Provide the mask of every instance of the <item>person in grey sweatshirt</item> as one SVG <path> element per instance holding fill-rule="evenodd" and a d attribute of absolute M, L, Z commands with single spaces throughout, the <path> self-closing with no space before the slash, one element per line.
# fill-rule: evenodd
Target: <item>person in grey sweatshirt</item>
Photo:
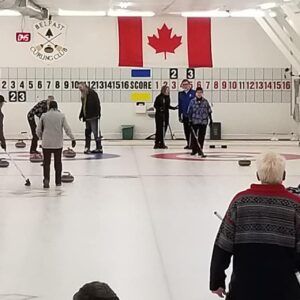
<path fill-rule="evenodd" d="M 54 153 L 55 180 L 56 185 L 60 187 L 61 183 L 62 163 L 61 159 L 63 144 L 63 129 L 72 141 L 72 147 L 74 148 L 76 145 L 75 137 L 74 137 L 68 124 L 65 115 L 58 110 L 58 106 L 56 101 L 51 101 L 49 105 L 49 111 L 42 115 L 36 131 L 38 137 L 42 140 L 42 144 L 44 160 L 43 164 L 44 182 L 44 188 L 49 188 L 50 176 L 50 170 L 51 154 Z"/>

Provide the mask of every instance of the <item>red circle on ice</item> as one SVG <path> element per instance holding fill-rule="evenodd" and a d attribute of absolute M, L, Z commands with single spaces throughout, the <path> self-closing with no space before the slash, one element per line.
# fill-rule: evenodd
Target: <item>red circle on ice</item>
<path fill-rule="evenodd" d="M 161 153 L 153 154 L 152 156 L 153 158 L 162 159 L 172 160 L 195 161 L 236 161 L 244 159 L 251 160 L 255 161 L 257 156 L 262 153 L 258 152 L 206 152 L 207 157 L 206 158 L 202 158 L 199 156 L 191 156 L 190 153 L 185 152 L 185 153 L 179 152 L 181 153 Z M 281 155 L 287 160 L 296 160 L 300 159 L 300 155 L 294 154 L 290 154 L 282 153 Z"/>

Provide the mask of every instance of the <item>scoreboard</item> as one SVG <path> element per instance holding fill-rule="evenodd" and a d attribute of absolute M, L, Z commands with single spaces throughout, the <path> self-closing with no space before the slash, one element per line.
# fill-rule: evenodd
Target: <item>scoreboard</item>
<path fill-rule="evenodd" d="M 84 81 L 99 94 L 102 103 L 126 103 L 139 100 L 139 93 L 150 95 L 147 99 L 151 102 L 159 92 L 163 85 L 169 85 L 171 92 L 171 100 L 176 101 L 181 81 L 186 78 L 190 80 L 194 88 L 201 86 L 204 90 L 205 97 L 211 102 L 232 103 L 249 103 L 253 102 L 268 103 L 274 102 L 279 103 L 290 102 L 292 91 L 292 82 L 290 76 L 281 68 L 199 68 L 195 69 L 173 68 L 154 68 L 146 69 L 124 68 L 45 68 L 0 68 L 0 93 L 11 102 L 34 102 L 46 99 L 48 95 L 53 95 L 58 102 L 80 102 L 80 94 L 78 90 L 79 82 Z"/>

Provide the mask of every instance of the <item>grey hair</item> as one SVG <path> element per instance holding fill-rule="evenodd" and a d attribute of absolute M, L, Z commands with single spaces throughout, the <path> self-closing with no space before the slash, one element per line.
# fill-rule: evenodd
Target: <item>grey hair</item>
<path fill-rule="evenodd" d="M 267 152 L 258 157 L 257 162 L 256 160 L 257 168 L 257 174 L 259 179 L 262 183 L 271 184 L 278 184 L 282 182 L 284 178 L 286 161 L 285 162 L 285 158 L 278 154 L 274 152 Z"/>

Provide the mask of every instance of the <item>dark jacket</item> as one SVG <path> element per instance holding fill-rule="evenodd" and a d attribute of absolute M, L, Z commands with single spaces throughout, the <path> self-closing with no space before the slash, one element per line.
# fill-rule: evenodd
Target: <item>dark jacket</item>
<path fill-rule="evenodd" d="M 156 97 L 154 104 L 154 108 L 156 109 L 156 115 L 162 115 L 169 116 L 169 109 L 176 110 L 177 108 L 170 105 L 170 97 L 166 95 L 160 94 Z"/>
<path fill-rule="evenodd" d="M 80 289 L 73 297 L 73 300 L 119 300 L 119 299 L 112 289 L 106 284 L 106 283 L 94 281 L 96 282 L 91 282 L 86 284 L 82 287 Z"/>
<path fill-rule="evenodd" d="M 300 286 L 294 273 L 300 270 L 300 198 L 290 193 L 282 185 L 252 184 L 251 188 L 236 195 L 230 205 L 221 225 L 215 242 L 210 271 L 210 288 L 213 292 L 220 287 L 225 288 L 225 271 L 228 267 L 233 255 L 233 271 L 226 300 L 300 300 Z"/>
<path fill-rule="evenodd" d="M 188 118 L 187 112 L 191 100 L 195 98 L 195 90 L 190 89 L 188 92 L 182 91 L 178 93 L 178 109 L 179 119 Z"/>
<path fill-rule="evenodd" d="M 27 117 L 29 121 L 35 120 L 34 119 L 35 116 L 39 118 L 41 118 L 42 114 L 46 113 L 48 110 L 48 102 L 47 100 L 44 100 L 40 101 L 28 112 Z"/>
<path fill-rule="evenodd" d="M 82 105 L 79 117 L 81 119 L 82 117 L 83 121 L 85 121 L 91 119 L 99 119 L 101 116 L 101 107 L 99 98 L 97 93 L 93 90 L 89 88 L 88 91 L 86 101 L 86 109 L 85 115 L 83 110 L 84 108 L 84 100 L 83 96 L 81 99 L 82 103 Z"/>
<path fill-rule="evenodd" d="M 4 116 L 1 110 L 0 111 L 0 141 L 1 145 L 4 145 L 5 147 L 6 143 L 3 130 L 3 124 Z"/>

